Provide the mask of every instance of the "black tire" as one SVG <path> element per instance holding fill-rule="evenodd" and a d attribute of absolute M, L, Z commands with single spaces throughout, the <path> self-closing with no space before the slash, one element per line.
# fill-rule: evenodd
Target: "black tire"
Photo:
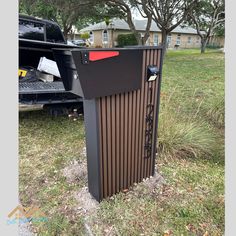
<path fill-rule="evenodd" d="M 63 103 L 55 104 L 45 104 L 43 107 L 43 109 L 47 111 L 49 115 L 53 117 L 54 118 L 60 116 L 67 116 L 71 113 L 83 114 L 83 103 L 81 102 L 77 102 L 79 103 L 67 103 L 61 104 Z"/>

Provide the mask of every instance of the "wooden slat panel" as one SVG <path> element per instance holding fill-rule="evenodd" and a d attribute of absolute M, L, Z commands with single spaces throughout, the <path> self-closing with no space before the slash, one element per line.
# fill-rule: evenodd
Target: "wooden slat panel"
<path fill-rule="evenodd" d="M 101 174 L 101 180 L 102 194 L 101 198 L 109 196 L 122 190 L 130 187 L 133 183 L 142 181 L 142 179 L 152 175 L 153 163 L 153 158 L 155 158 L 155 144 L 152 145 L 151 157 L 145 158 L 147 153 L 145 149 L 145 133 L 147 126 L 146 117 L 148 113 L 147 105 L 150 104 L 154 105 L 153 122 L 153 129 L 155 126 L 158 98 L 159 100 L 157 92 L 158 88 L 158 79 L 152 82 L 147 82 L 147 65 L 155 65 L 160 66 L 160 53 L 155 49 L 145 49 L 143 52 L 143 59 L 142 86 L 140 90 L 134 91 L 127 93 L 108 96 L 104 98 L 100 98 L 98 109 L 100 112 L 100 146 L 101 164 L 100 168 Z M 153 130 L 152 140 L 155 140 L 155 133 Z"/>

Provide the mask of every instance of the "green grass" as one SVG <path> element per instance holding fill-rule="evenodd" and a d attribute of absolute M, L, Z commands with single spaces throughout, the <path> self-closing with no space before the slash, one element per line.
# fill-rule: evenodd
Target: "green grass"
<path fill-rule="evenodd" d="M 172 235 L 202 235 L 207 232 L 211 235 L 224 235 L 224 54 L 216 50 L 209 50 L 202 56 L 198 50 L 190 50 L 174 50 L 167 53 L 163 69 L 163 74 L 160 113 L 159 134 L 159 156 L 157 162 L 158 169 L 166 182 L 163 186 L 156 188 L 151 191 L 141 184 L 125 194 L 120 193 L 110 199 L 101 202 L 97 213 L 88 216 L 92 232 L 96 235 L 163 235 L 167 231 L 172 232 Z M 37 205 L 43 210 L 49 219 L 47 223 L 33 224 L 39 235 L 85 235 L 85 218 L 77 209 L 79 204 L 73 196 L 82 187 L 86 185 L 83 181 L 68 184 L 61 171 L 74 160 L 86 161 L 81 152 L 85 144 L 84 124 L 82 118 L 74 122 L 62 116 L 52 120 L 44 111 L 35 111 L 20 113 L 19 136 L 20 174 L 19 179 L 21 203 L 26 206 Z"/>

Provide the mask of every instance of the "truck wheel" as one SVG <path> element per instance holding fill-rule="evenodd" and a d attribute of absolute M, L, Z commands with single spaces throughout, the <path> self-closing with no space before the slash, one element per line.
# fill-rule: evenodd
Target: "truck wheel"
<path fill-rule="evenodd" d="M 78 103 L 59 104 L 46 104 L 42 107 L 48 112 L 48 114 L 54 118 L 58 117 L 59 116 L 68 116 L 73 113 L 74 114 L 83 114 L 83 106 L 82 102 L 80 102 Z"/>

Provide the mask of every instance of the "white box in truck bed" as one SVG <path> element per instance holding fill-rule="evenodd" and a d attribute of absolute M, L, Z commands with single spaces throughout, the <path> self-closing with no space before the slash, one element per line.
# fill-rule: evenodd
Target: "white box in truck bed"
<path fill-rule="evenodd" d="M 37 70 L 42 71 L 40 72 L 45 72 L 49 74 L 51 74 L 57 77 L 61 78 L 57 65 L 57 63 L 55 61 L 47 59 L 46 57 L 41 57 L 39 62 Z"/>

